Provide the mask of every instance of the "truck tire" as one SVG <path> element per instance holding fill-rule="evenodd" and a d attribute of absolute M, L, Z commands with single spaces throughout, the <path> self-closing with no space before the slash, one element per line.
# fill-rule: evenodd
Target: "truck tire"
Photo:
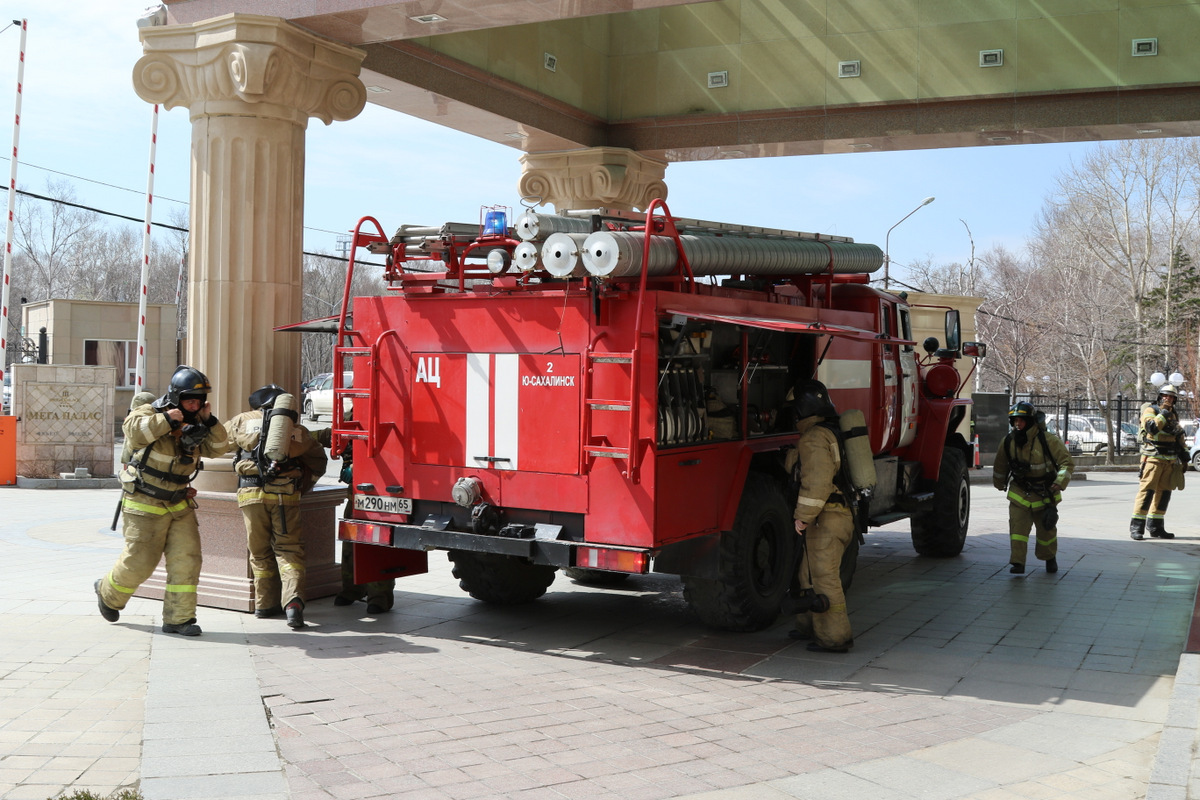
<path fill-rule="evenodd" d="M 613 586 L 622 583 L 629 577 L 629 573 L 615 572 L 590 568 L 570 567 L 562 570 L 565 575 L 576 583 L 597 586 Z"/>
<path fill-rule="evenodd" d="M 943 451 L 939 476 L 935 489 L 931 512 L 911 517 L 911 531 L 913 546 L 919 555 L 934 557 L 950 557 L 959 555 L 964 547 L 969 522 L 970 502 L 970 493 L 966 455 L 954 446 L 947 446 Z"/>
<path fill-rule="evenodd" d="M 792 568 L 796 561 L 797 536 L 792 516 L 781 486 L 769 476 L 753 472 L 748 475 L 732 531 L 721 533 L 719 548 L 719 578 L 713 579 L 682 576 L 685 600 L 702 622 L 709 626 L 732 631 L 751 631 L 762 630 L 775 622 L 792 577 Z"/>
<path fill-rule="evenodd" d="M 447 557 L 453 564 L 452 575 L 458 579 L 460 588 L 475 599 L 495 605 L 516 605 L 530 602 L 542 596 L 555 578 L 556 567 L 534 564 L 524 559 L 512 556 L 456 550 L 450 550 Z"/>

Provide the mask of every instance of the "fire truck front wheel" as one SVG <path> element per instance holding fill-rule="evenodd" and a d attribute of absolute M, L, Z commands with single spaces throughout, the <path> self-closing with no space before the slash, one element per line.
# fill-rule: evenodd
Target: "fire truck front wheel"
<path fill-rule="evenodd" d="M 530 602 L 542 596 L 555 578 L 556 567 L 534 564 L 524 559 L 505 555 L 457 550 L 449 550 L 448 557 L 453 564 L 452 575 L 459 580 L 459 587 L 475 599 L 495 605 L 516 605 Z"/>
<path fill-rule="evenodd" d="M 970 492 L 966 455 L 959 448 L 948 445 L 943 452 L 938 480 L 934 490 L 932 511 L 911 518 L 911 532 L 914 548 L 919 555 L 935 557 L 951 557 L 959 555 L 964 547 L 969 522 Z"/>
<path fill-rule="evenodd" d="M 735 631 L 761 630 L 776 622 L 782 601 L 790 583 L 798 545 L 793 519 L 781 486 L 769 476 L 751 472 L 748 477 L 732 530 L 720 535 L 718 577 L 714 579 L 682 575 L 685 599 L 702 622 L 713 627 Z"/>

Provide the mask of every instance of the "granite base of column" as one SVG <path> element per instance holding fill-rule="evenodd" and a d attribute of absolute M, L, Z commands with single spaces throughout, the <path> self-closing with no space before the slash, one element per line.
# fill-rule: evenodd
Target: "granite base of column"
<path fill-rule="evenodd" d="M 254 611 L 254 589 L 246 542 L 246 529 L 233 492 L 199 491 L 196 496 L 203 565 L 198 588 L 198 605 L 245 612 Z M 304 541 L 306 564 L 305 599 L 313 600 L 337 594 L 341 587 L 340 565 L 336 562 L 337 526 L 340 510 L 346 496 L 346 489 L 338 486 L 319 486 L 301 498 L 301 514 L 304 521 Z M 134 596 L 162 600 L 165 591 L 166 573 L 161 564 L 136 592 Z"/>

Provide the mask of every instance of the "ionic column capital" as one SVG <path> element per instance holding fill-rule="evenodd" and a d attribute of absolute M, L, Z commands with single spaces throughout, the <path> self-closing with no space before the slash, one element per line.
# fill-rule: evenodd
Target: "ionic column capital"
<path fill-rule="evenodd" d="M 193 118 L 216 115 L 252 116 L 286 120 L 305 127 L 308 117 L 317 117 L 327 124 L 356 117 L 366 104 L 366 90 L 358 75 L 366 52 L 334 43 L 302 30 L 279 18 L 255 15 L 232 14 L 187 25 L 141 28 L 140 33 L 145 55 L 135 64 L 133 75 L 134 89 L 142 99 L 166 107 L 187 106 Z"/>
<path fill-rule="evenodd" d="M 663 179 L 667 163 L 624 148 L 598 147 L 579 150 L 524 154 L 520 159 L 523 169 L 519 184 L 520 196 L 529 198 L 537 197 L 544 203 L 552 203 L 557 211 L 601 207 L 619 210 L 646 209 L 654 199 L 666 199 L 667 187 Z"/>

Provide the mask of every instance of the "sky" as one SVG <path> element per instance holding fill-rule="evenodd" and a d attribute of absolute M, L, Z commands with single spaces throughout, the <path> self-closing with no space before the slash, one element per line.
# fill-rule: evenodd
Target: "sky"
<path fill-rule="evenodd" d="M 1081 143 L 744 159 L 670 164 L 665 175 L 670 213 L 681 217 L 841 235 L 889 248 L 893 278 L 904 280 L 906 264 L 931 257 L 936 263 L 966 262 L 970 255 L 969 227 L 978 254 L 994 244 L 1020 249 L 1058 176 L 1097 144 Z M 18 157 L 17 188 L 44 195 L 49 181 L 68 182 L 79 203 L 139 220 L 144 218 L 153 107 L 136 96 L 132 86 L 132 68 L 142 53 L 135 22 L 148 6 L 147 0 L 41 0 L 16 3 L 4 0 L 0 26 L 20 17 L 28 20 Z M 362 216 L 374 216 L 388 232 L 402 225 L 479 221 L 481 206 L 506 205 L 518 210 L 519 151 L 368 104 L 356 119 L 327 126 L 313 118 L 307 127 L 304 248 L 309 251 L 335 252 L 338 234 L 350 230 Z M 191 126 L 186 108 L 160 109 L 155 164 L 154 221 L 168 224 L 188 200 Z M 13 25 L 0 33 L 0 121 L 0 140 L 7 142 L 15 108 L 20 29 Z M 887 231 L 930 196 L 937 198 L 898 225 L 888 238 Z M 0 146 L 0 169 L 10 169 L 9 148 Z"/>

